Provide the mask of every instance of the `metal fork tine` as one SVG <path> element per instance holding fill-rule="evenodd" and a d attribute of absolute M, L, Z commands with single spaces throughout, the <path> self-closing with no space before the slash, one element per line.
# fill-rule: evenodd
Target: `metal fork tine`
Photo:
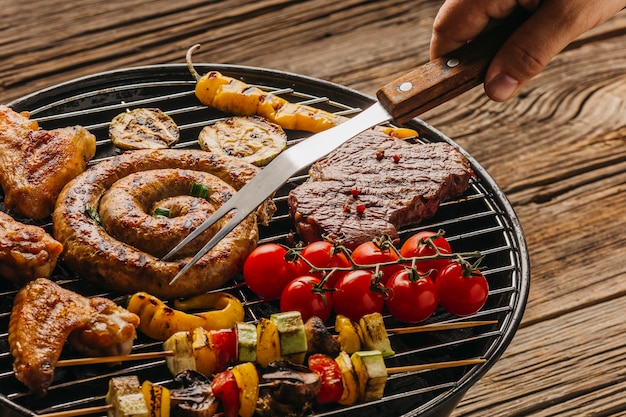
<path fill-rule="evenodd" d="M 226 215 L 232 210 L 236 209 L 235 204 L 234 206 L 235 201 L 230 201 L 226 203 L 228 204 L 222 206 L 209 217 L 201 226 L 193 231 L 182 240 L 162 258 L 163 261 L 167 261 L 173 256 L 181 249 L 207 229 L 212 226 Z M 234 195 L 231 200 L 235 198 Z"/>
<path fill-rule="evenodd" d="M 176 275 L 169 283 L 171 285 L 183 275 L 201 258 L 208 252 L 238 225 L 248 214 L 237 211 L 233 217 L 210 239 Z M 183 244 L 184 241 L 180 243 Z"/>
<path fill-rule="evenodd" d="M 326 155 L 348 140 L 370 127 L 381 123 L 390 119 L 391 115 L 377 102 L 357 116 L 333 128 L 316 134 L 290 147 L 281 153 L 239 190 L 221 207 L 201 225 L 184 239 L 162 259 L 167 260 L 173 256 L 176 252 L 233 209 L 238 211 L 233 217 L 181 270 L 170 282 L 171 285 L 247 216 L 259 207 L 265 200 L 273 195 L 289 178 L 300 170 Z"/>

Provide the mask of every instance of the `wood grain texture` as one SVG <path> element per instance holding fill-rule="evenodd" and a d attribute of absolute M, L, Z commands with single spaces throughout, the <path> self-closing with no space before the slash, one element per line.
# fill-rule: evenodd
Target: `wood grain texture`
<path fill-rule="evenodd" d="M 626 319 L 626 264 L 624 260 L 626 234 L 626 16 L 624 12 L 575 41 L 550 63 L 547 69 L 524 88 L 520 96 L 506 103 L 491 103 L 478 88 L 423 115 L 424 119 L 458 142 L 484 166 L 508 196 L 520 218 L 530 251 L 532 270 L 531 294 L 521 328 L 503 357 L 465 397 L 453 416 L 626 416 L 626 398 L 621 394 L 626 387 Z M 241 0 L 214 1 L 82 0 L 35 0 L 28 2 L 0 0 L 0 102 L 6 102 L 51 85 L 102 71 L 149 64 L 182 63 L 188 47 L 198 42 L 203 46 L 194 56 L 195 61 L 266 67 L 326 79 L 373 95 L 379 86 L 427 61 L 431 28 L 440 0 L 331 1 Z"/>

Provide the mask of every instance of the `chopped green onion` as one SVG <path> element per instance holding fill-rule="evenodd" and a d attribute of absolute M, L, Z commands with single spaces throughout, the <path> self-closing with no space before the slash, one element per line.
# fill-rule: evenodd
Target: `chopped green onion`
<path fill-rule="evenodd" d="M 196 197 L 201 198 L 208 199 L 209 193 L 209 188 L 206 186 L 200 183 L 193 183 L 192 187 L 191 188 L 190 195 Z"/>
<path fill-rule="evenodd" d="M 92 205 L 88 204 L 85 211 L 85 214 L 93 220 L 99 225 L 101 224 L 101 219 L 98 212 L 97 211 Z"/>
<path fill-rule="evenodd" d="M 153 212 L 153 217 L 158 218 L 170 218 L 170 209 L 166 208 L 158 207 L 156 207 Z"/>

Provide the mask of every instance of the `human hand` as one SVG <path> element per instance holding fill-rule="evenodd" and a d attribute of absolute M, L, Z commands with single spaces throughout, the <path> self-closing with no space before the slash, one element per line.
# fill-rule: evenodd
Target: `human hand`
<path fill-rule="evenodd" d="M 516 7 L 521 6 L 533 12 L 529 18 L 508 38 L 493 59 L 486 73 L 484 86 L 486 94 L 494 101 L 505 101 L 515 95 L 523 85 L 545 68 L 549 61 L 572 41 L 585 32 L 601 24 L 626 6 L 626 0 L 606 0 L 600 1 L 574 0 L 446 0 L 440 9 L 435 19 L 430 48 L 431 59 L 439 57 L 458 48 L 474 38 L 487 27 L 491 19 L 501 19 L 511 14 Z"/>

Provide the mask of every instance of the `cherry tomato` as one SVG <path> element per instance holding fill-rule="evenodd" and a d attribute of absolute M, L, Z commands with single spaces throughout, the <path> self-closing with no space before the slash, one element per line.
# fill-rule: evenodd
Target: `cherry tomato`
<path fill-rule="evenodd" d="M 397 254 L 392 248 L 382 248 L 378 246 L 372 241 L 368 241 L 357 246 L 352 253 L 352 258 L 356 264 L 363 265 L 371 265 L 396 261 L 399 259 Z M 379 272 L 382 273 L 381 282 L 382 284 L 386 284 L 389 279 L 396 273 L 404 269 L 404 266 L 400 264 L 379 267 Z"/>
<path fill-rule="evenodd" d="M 220 400 L 223 410 L 223 415 L 226 417 L 237 417 L 239 413 L 239 389 L 234 375 L 231 370 L 226 370 L 215 375 L 211 383 L 211 386 L 214 396 Z"/>
<path fill-rule="evenodd" d="M 343 392 L 342 374 L 338 364 L 334 359 L 323 354 L 312 354 L 308 360 L 308 366 L 312 371 L 317 372 L 320 376 L 321 386 L 316 398 L 317 402 L 321 404 L 328 403 L 337 403 L 341 399 Z"/>
<path fill-rule="evenodd" d="M 321 268 L 331 268 L 336 267 L 347 268 L 352 265 L 344 253 L 338 249 L 332 242 L 326 241 L 316 241 L 309 244 L 302 249 L 300 256 L 310 262 L 314 267 Z M 311 273 L 311 267 L 304 260 L 300 261 L 299 275 L 312 275 L 322 278 L 323 274 L 321 272 L 317 273 Z M 338 279 L 346 273 L 344 272 L 335 272 L 329 276 L 327 282 L 328 288 L 333 288 Z"/>
<path fill-rule="evenodd" d="M 388 283 L 390 297 L 386 300 L 386 305 L 392 316 L 401 321 L 408 323 L 417 323 L 425 320 L 431 316 L 438 307 L 439 299 L 435 285 L 429 276 L 418 277 L 412 280 L 413 271 L 409 270 L 404 270 L 395 274 Z"/>
<path fill-rule="evenodd" d="M 285 247 L 274 243 L 269 243 L 261 245 L 254 249 L 246 259 L 244 264 L 243 271 L 244 280 L 249 288 L 256 294 L 262 297 L 273 298 L 279 297 L 284 287 L 298 275 L 297 269 L 298 263 L 285 259 L 288 251 Z"/>
<path fill-rule="evenodd" d="M 400 253 L 404 258 L 434 256 L 437 252 L 437 248 L 441 254 L 451 254 L 452 250 L 448 241 L 442 236 L 437 233 L 430 231 L 422 231 L 413 235 L 403 243 L 400 249 Z M 434 259 L 415 262 L 417 269 L 426 272 L 432 271 L 430 275 L 432 279 L 435 279 L 440 270 L 452 262 L 450 259 Z"/>
<path fill-rule="evenodd" d="M 452 314 L 460 316 L 465 316 L 473 314 L 480 310 L 484 305 L 487 299 L 489 290 L 487 281 L 483 274 L 466 262 L 453 262 L 441 270 L 435 282 L 441 305 Z"/>
<path fill-rule="evenodd" d="M 333 308 L 333 298 L 332 293 L 319 288 L 321 282 L 320 278 L 309 275 L 305 275 L 292 280 L 284 289 L 280 298 L 280 308 L 282 312 L 291 311 L 300 311 L 303 321 L 307 321 L 312 316 L 317 316 L 324 322 L 329 318 Z"/>
<path fill-rule="evenodd" d="M 333 299 L 334 309 L 337 314 L 343 315 L 356 322 L 358 322 L 364 315 L 376 312 L 381 312 L 384 305 L 384 295 L 380 288 L 375 285 L 373 275 L 371 271 L 361 270 L 354 270 L 349 272 L 339 279 L 336 285 L 336 289 L 333 293 Z"/>

